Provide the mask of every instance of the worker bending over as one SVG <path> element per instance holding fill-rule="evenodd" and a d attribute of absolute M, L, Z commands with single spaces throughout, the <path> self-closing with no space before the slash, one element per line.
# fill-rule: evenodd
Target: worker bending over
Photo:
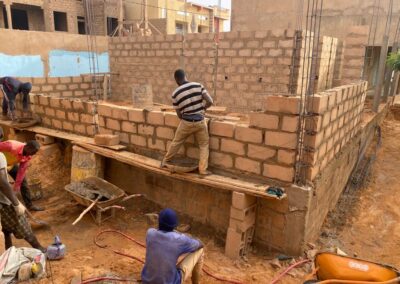
<path fill-rule="evenodd" d="M 9 115 L 13 120 L 16 118 L 15 113 L 15 103 L 16 97 L 20 92 L 23 96 L 22 102 L 23 104 L 23 110 L 26 111 L 28 110 L 29 102 L 29 94 L 32 88 L 32 84 L 28 82 L 24 83 L 12 77 L 2 77 L 0 80 L 0 87 L 3 92 L 3 96 L 2 109 L 3 119 L 7 119 Z"/>
<path fill-rule="evenodd" d="M 180 69 L 175 71 L 174 78 L 179 87 L 172 93 L 172 102 L 180 121 L 173 140 L 161 164 L 161 168 L 176 155 L 184 142 L 190 135 L 194 134 L 200 149 L 199 158 L 199 173 L 203 175 L 207 175 L 209 152 L 209 137 L 207 124 L 204 118 L 205 111 L 213 104 L 213 100 L 204 87 L 199 83 L 188 81 L 184 71 Z"/>
<path fill-rule="evenodd" d="M 26 143 L 21 142 L 12 140 L 7 140 L 9 141 L 0 142 L 0 152 L 4 153 L 7 159 L 7 162 L 10 167 L 8 172 L 15 182 L 14 185 L 14 190 L 17 192 L 21 191 L 22 198 L 24 202 L 26 207 L 31 211 L 43 211 L 44 209 L 40 207 L 33 205 L 30 191 L 25 176 L 26 172 L 28 168 L 29 162 L 35 154 L 39 151 L 40 145 L 37 141 L 33 140 Z"/>
<path fill-rule="evenodd" d="M 192 283 L 196 284 L 200 282 L 204 255 L 202 242 L 196 239 L 191 238 L 183 234 L 173 231 L 178 225 L 178 218 L 175 211 L 169 208 L 161 211 L 159 215 L 159 230 L 152 228 L 148 230 L 146 238 L 146 245 L 147 247 L 145 264 L 142 273 L 142 283 L 147 284 L 181 284 L 192 275 Z M 178 257 L 187 254 L 179 264 Z"/>
<path fill-rule="evenodd" d="M 35 236 L 25 214 L 26 209 L 17 198 L 15 193 L 9 183 L 7 172 L 7 161 L 4 154 L 0 152 L 0 216 L 2 233 L 0 233 L 1 237 L 0 252 L 3 248 L 3 244 L 6 250 L 12 246 L 12 242 L 11 233 L 18 239 L 25 239 L 33 248 L 41 250 L 42 252 L 46 252 L 46 250 L 39 242 Z M 0 140 L 3 136 L 3 131 L 0 127 Z"/>

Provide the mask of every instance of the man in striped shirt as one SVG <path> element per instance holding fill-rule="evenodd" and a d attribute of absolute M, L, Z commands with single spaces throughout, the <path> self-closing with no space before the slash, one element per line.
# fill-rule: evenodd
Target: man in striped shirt
<path fill-rule="evenodd" d="M 189 82 L 186 77 L 184 70 L 180 69 L 175 71 L 174 78 L 179 87 L 172 93 L 172 102 L 178 116 L 181 120 L 169 149 L 161 164 L 162 167 L 176 155 L 184 142 L 190 135 L 194 134 L 200 149 L 199 158 L 199 173 L 203 175 L 208 174 L 207 170 L 208 166 L 209 150 L 209 137 L 207 124 L 204 118 L 205 111 L 213 104 L 213 100 L 204 87 L 199 83 L 193 82 Z"/>

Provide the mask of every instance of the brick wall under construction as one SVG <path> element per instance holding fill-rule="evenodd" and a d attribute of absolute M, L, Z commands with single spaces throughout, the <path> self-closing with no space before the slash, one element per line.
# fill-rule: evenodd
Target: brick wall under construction
<path fill-rule="evenodd" d="M 115 100 L 132 100 L 131 84 L 149 84 L 152 88 L 155 102 L 169 104 L 171 93 L 176 87 L 173 75 L 175 70 L 182 67 L 187 71 L 189 80 L 201 82 L 215 98 L 217 104 L 238 111 L 243 111 L 263 109 L 265 98 L 269 95 L 289 95 L 292 58 L 295 46 L 295 32 L 290 30 L 276 30 L 274 31 L 221 33 L 218 48 L 218 64 L 216 68 L 216 48 L 213 34 L 188 34 L 183 42 L 182 35 L 160 35 L 148 37 L 132 37 L 112 38 L 109 43 L 110 51 L 110 71 L 120 74 L 113 77 L 112 87 Z M 216 77 L 216 94 L 214 95 L 214 81 Z"/>

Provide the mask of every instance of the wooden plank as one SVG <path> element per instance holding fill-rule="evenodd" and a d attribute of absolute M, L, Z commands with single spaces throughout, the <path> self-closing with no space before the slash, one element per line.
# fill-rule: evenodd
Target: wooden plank
<path fill-rule="evenodd" d="M 39 126 L 28 127 L 20 130 L 30 131 L 71 141 L 75 144 L 100 155 L 117 160 L 124 163 L 160 174 L 178 179 L 208 186 L 219 188 L 225 190 L 241 192 L 247 194 L 264 198 L 278 200 L 286 198 L 286 193 L 282 198 L 278 199 L 276 196 L 270 195 L 265 192 L 269 185 L 260 183 L 254 183 L 219 175 L 214 174 L 206 176 L 190 173 L 172 173 L 165 169 L 160 169 L 160 161 L 137 154 L 126 151 L 116 151 L 113 149 L 108 149 L 102 146 L 95 145 L 93 138 L 81 136 L 76 134 L 60 131 Z M 12 127 L 9 122 L 0 120 L 0 125 L 4 125 Z"/>
<path fill-rule="evenodd" d="M 160 161 L 130 152 L 124 151 L 117 152 L 97 146 L 80 142 L 75 142 L 75 144 L 80 146 L 97 154 L 120 161 L 121 162 L 162 175 L 172 177 L 181 180 L 195 183 L 218 188 L 225 190 L 241 192 L 247 194 L 264 198 L 279 200 L 276 196 L 270 195 L 264 191 L 268 188 L 267 184 L 247 182 L 249 181 L 240 180 L 224 176 L 212 174 L 207 176 L 203 176 L 191 173 L 172 173 L 165 169 L 160 169 Z M 282 199 L 286 198 L 286 194 L 281 198 Z"/>
<path fill-rule="evenodd" d="M 9 127 L 24 131 L 29 131 L 49 136 L 56 137 L 62 139 L 73 141 L 85 143 L 96 145 L 93 138 L 79 135 L 62 131 L 52 129 L 40 126 L 35 126 L 24 128 L 20 128 L 16 127 L 8 121 L 0 121 L 0 125 L 8 126 Z M 100 146 L 117 151 L 125 150 L 128 147 L 124 145 L 115 145 L 111 146 Z"/>

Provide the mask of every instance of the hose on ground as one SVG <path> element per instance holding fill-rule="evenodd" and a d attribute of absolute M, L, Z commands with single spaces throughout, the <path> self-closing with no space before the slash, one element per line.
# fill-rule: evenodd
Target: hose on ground
<path fill-rule="evenodd" d="M 293 269 L 297 267 L 306 263 L 310 262 L 312 260 L 306 259 L 304 259 L 297 262 L 286 268 L 283 272 L 278 275 L 272 280 L 270 284 L 275 284 L 279 282 L 285 275 Z"/>
<path fill-rule="evenodd" d="M 143 260 L 135 256 L 118 251 L 113 249 L 107 248 L 107 245 L 103 245 L 99 243 L 98 238 L 102 235 L 108 233 L 112 233 L 117 234 L 125 238 L 142 247 L 142 248 L 146 248 L 146 245 L 136 240 L 132 237 L 120 231 L 116 230 L 108 229 L 110 230 L 105 230 L 100 232 L 95 236 L 94 241 L 95 245 L 101 248 L 108 249 L 115 253 L 116 254 L 137 260 L 139 262 L 144 264 Z M 227 283 L 234 284 L 245 284 L 241 282 L 234 280 L 226 279 L 222 277 L 216 275 L 212 273 L 206 265 L 204 265 L 203 268 L 203 272 L 216 280 Z M 81 284 L 92 283 L 104 280 L 113 280 L 111 279 L 102 279 L 102 277 L 97 277 L 99 278 L 95 278 L 84 280 L 86 281 L 81 282 Z M 127 282 L 127 281 L 131 281 L 133 280 L 129 280 L 113 279 L 115 280 Z"/>
<path fill-rule="evenodd" d="M 398 277 L 391 280 L 380 282 L 361 281 L 349 280 L 337 280 L 333 279 L 316 282 L 319 284 L 329 284 L 333 283 L 338 284 L 344 283 L 342 284 L 386 284 L 399 283 L 400 281 L 400 277 Z"/>

